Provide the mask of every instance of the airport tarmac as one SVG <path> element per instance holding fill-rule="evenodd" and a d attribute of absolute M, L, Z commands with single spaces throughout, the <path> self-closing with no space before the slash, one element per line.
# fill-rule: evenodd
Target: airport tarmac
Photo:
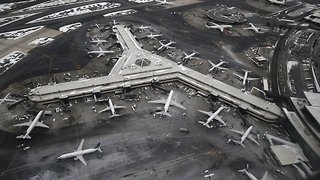
<path fill-rule="evenodd" d="M 198 107 L 185 110 L 170 108 L 171 117 L 153 117 L 158 105 L 150 105 L 146 101 L 166 98 L 166 94 L 159 90 L 152 91 L 151 87 L 136 89 L 132 91 L 141 97 L 139 101 L 128 102 L 117 97 L 113 94 L 104 94 L 102 98 L 110 97 L 115 105 L 126 105 L 126 109 L 117 111 L 124 116 L 118 118 L 108 119 L 110 112 L 98 113 L 94 111 L 93 106 L 98 111 L 105 107 L 107 102 L 98 104 L 83 98 L 71 103 L 70 112 L 54 112 L 57 107 L 64 109 L 59 103 L 50 104 L 46 109 L 53 111 L 53 115 L 43 118 L 44 123 L 50 126 L 50 130 L 42 129 L 37 129 L 31 134 L 32 140 L 24 141 L 15 139 L 15 135 L 20 135 L 21 129 L 16 129 L 16 133 L 7 133 L 2 131 L 2 143 L 6 151 L 2 153 L 3 161 L 1 165 L 2 179 L 40 178 L 63 179 L 99 179 L 103 178 L 114 179 L 148 179 L 152 178 L 161 179 L 202 179 L 204 171 L 208 169 L 214 173 L 216 178 L 223 179 L 240 179 L 244 177 L 236 171 L 244 167 L 249 163 L 251 172 L 258 176 L 268 170 L 271 177 L 282 177 L 273 171 L 274 166 L 265 152 L 268 142 L 262 138 L 265 131 L 276 136 L 278 131 L 282 134 L 281 138 L 288 138 L 282 130 L 273 130 L 269 124 L 260 122 L 248 117 L 248 122 L 254 125 L 253 133 L 260 133 L 260 147 L 249 141 L 245 142 L 246 148 L 236 145 L 226 143 L 230 137 L 240 138 L 240 136 L 231 132 L 229 128 L 241 130 L 247 127 L 241 125 L 242 121 L 235 109 L 231 108 L 221 113 L 221 117 L 226 121 L 229 127 L 207 129 L 196 121 L 205 120 L 207 116 L 200 114 L 197 109 L 208 110 L 217 109 L 220 105 L 204 97 L 194 96 L 190 98 L 184 91 L 192 90 L 177 83 L 164 85 L 164 88 L 174 90 L 173 98 L 187 107 Z M 103 153 L 96 153 L 84 156 L 89 166 L 84 166 L 81 162 L 68 159 L 57 163 L 57 157 L 62 154 L 76 149 L 82 138 L 85 138 L 84 148 L 89 148 L 101 141 Z M 286 173 L 286 177 L 294 177 L 290 168 L 280 168 Z M 22 143 L 26 146 L 30 146 L 30 150 L 23 151 L 22 148 L 15 148 Z M 179 132 L 180 127 L 188 129 L 189 133 Z M 130 107 L 136 105 L 135 111 Z M 213 122 L 217 127 L 219 122 Z"/>

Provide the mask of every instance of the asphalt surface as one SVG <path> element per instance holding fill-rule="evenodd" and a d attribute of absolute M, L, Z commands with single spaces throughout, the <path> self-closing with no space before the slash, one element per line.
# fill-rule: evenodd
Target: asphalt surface
<path fill-rule="evenodd" d="M 208 118 L 198 113 L 198 109 L 208 110 L 217 109 L 218 105 L 211 106 L 208 99 L 200 97 L 189 98 L 182 90 L 175 89 L 174 97 L 190 108 L 186 111 L 174 108 L 169 110 L 173 117 L 153 118 L 153 114 L 157 106 L 146 104 L 146 96 L 153 100 L 167 96 L 163 94 L 154 94 L 153 90 L 147 89 L 139 102 L 129 102 L 121 101 L 112 94 L 105 95 L 113 98 L 118 105 L 128 105 L 127 109 L 119 112 L 124 116 L 113 120 L 108 120 L 109 113 L 101 114 L 94 113 L 92 106 L 101 109 L 107 104 L 96 105 L 92 102 L 86 103 L 81 100 L 71 108 L 71 112 L 54 113 L 53 117 L 45 117 L 44 122 L 50 124 L 51 129 L 35 129 L 31 135 L 33 140 L 27 141 L 18 140 L 14 137 L 22 133 L 23 128 L 17 129 L 15 133 L 0 131 L 0 155 L 1 159 L 0 170 L 0 179 L 146 179 L 203 179 L 204 173 L 206 169 L 215 174 L 214 179 L 247 179 L 244 175 L 239 174 L 237 170 L 242 169 L 249 163 L 249 171 L 260 178 L 267 169 L 272 179 L 296 179 L 295 171 L 289 167 L 276 167 L 265 154 L 267 146 L 266 140 L 259 140 L 263 144 L 258 147 L 250 142 L 245 142 L 248 147 L 244 148 L 225 143 L 230 137 L 241 138 L 228 130 L 232 127 L 241 130 L 248 128 L 241 124 L 241 118 L 233 110 L 221 113 L 231 127 L 207 129 L 196 122 Z M 36 18 L 78 5 L 72 5 L 50 9 L 45 12 L 0 28 L 1 32 L 38 25 L 45 25 L 50 28 L 57 29 L 64 25 L 81 21 L 84 25 L 83 28 L 58 36 L 55 41 L 46 46 L 33 49 L 29 56 L 17 64 L 0 76 L 0 89 L 4 89 L 12 83 L 40 75 L 50 75 L 54 73 L 52 69 L 57 68 L 59 72 L 75 70 L 79 64 L 82 68 L 92 60 L 86 54 L 84 40 L 87 29 L 92 23 L 109 22 L 114 18 L 103 18 L 103 14 L 117 10 L 133 8 L 139 12 L 129 16 L 118 17 L 117 21 L 131 22 L 145 25 L 150 24 L 164 33 L 164 38 L 176 41 L 178 47 L 187 51 L 198 50 L 202 58 L 215 59 L 225 56 L 231 67 L 248 68 L 245 64 L 233 59 L 224 51 L 211 41 L 222 41 L 231 47 L 233 52 L 241 52 L 251 46 L 265 42 L 269 34 L 258 35 L 254 38 L 250 37 L 229 37 L 214 33 L 204 32 L 185 23 L 179 12 L 183 12 L 195 6 L 210 6 L 221 3 L 246 9 L 251 9 L 252 7 L 237 0 L 218 1 L 207 1 L 197 4 L 165 10 L 160 9 L 149 12 L 145 10 L 144 5 L 117 0 L 123 4 L 120 8 L 48 22 L 23 25 Z M 57 156 L 75 150 L 83 137 L 85 139 L 84 148 L 91 148 L 101 141 L 103 153 L 95 153 L 83 156 L 88 161 L 88 166 L 84 166 L 81 162 L 68 159 L 57 163 Z M 260 131 L 260 135 L 267 131 L 274 135 L 278 134 L 272 131 L 269 124 L 257 121 L 247 116 L 248 122 L 254 124 L 254 133 Z M 20 148 L 15 148 L 22 143 L 31 148 L 25 152 Z M 286 173 L 285 177 L 274 172 L 274 168 L 279 168 Z M 179 128 L 187 128 L 191 133 L 179 133 Z M 17 106 L 23 115 L 25 109 L 24 104 Z M 62 105 L 54 104 L 49 109 L 53 110 Z M 138 105 L 135 112 L 130 109 L 133 104 Z M 281 130 L 281 137 L 287 139 L 286 133 Z M 65 117 L 70 117 L 69 120 L 61 120 Z M 170 14 L 177 11 L 179 14 Z M 186 112 L 186 116 L 181 115 Z"/>

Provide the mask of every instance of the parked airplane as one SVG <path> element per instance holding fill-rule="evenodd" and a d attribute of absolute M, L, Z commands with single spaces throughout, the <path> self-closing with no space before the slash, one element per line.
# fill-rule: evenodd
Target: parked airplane
<path fill-rule="evenodd" d="M 103 39 L 95 38 L 93 39 L 91 39 L 90 42 L 91 43 L 98 45 L 102 45 L 103 43 L 107 43 L 108 41 Z"/>
<path fill-rule="evenodd" d="M 166 0 L 156 0 L 154 1 L 158 3 L 155 5 L 173 5 L 174 3 L 173 2 L 169 2 Z"/>
<path fill-rule="evenodd" d="M 179 103 L 173 100 L 172 101 L 172 96 L 174 92 L 175 91 L 171 90 L 167 99 L 165 100 L 166 99 L 161 100 L 149 101 L 147 102 L 149 103 L 164 104 L 164 110 L 160 112 L 156 112 L 156 114 L 166 115 L 167 116 L 171 116 L 168 112 L 169 107 L 170 105 L 175 106 L 182 109 L 187 109 Z"/>
<path fill-rule="evenodd" d="M 251 71 L 246 70 L 242 70 L 245 72 L 244 76 L 238 75 L 240 74 L 234 73 L 234 76 L 235 74 L 238 78 L 242 79 L 242 84 L 244 88 L 245 86 L 248 81 L 258 80 L 261 78 L 249 78 L 248 75 Z"/>
<path fill-rule="evenodd" d="M 93 148 L 91 148 L 83 150 L 83 145 L 84 139 L 82 139 L 82 140 L 78 148 L 78 149 L 73 152 L 64 154 L 58 157 L 58 160 L 66 159 L 67 158 L 74 157 L 74 160 L 79 160 L 85 165 L 87 165 L 86 161 L 84 160 L 83 155 L 91 153 L 98 151 L 102 153 L 102 151 L 100 147 L 100 143 L 99 143 Z"/>
<path fill-rule="evenodd" d="M 126 108 L 126 106 L 121 106 L 113 105 L 112 101 L 109 97 L 108 104 L 109 102 L 109 106 L 108 106 L 104 109 L 101 110 L 97 113 L 100 113 L 110 110 L 112 114 L 109 118 L 118 117 L 122 115 L 116 113 L 115 110 L 115 109 Z"/>
<path fill-rule="evenodd" d="M 10 94 L 9 92 L 3 99 L 0 99 L 0 104 L 3 104 L 5 102 L 13 102 L 14 103 L 18 101 L 14 99 L 10 99 L 8 98 Z"/>
<path fill-rule="evenodd" d="M 169 43 L 165 44 L 164 44 L 160 41 L 158 42 L 162 45 L 157 49 L 159 51 L 165 48 L 166 49 L 171 49 L 176 47 L 169 46 L 175 43 L 174 41 L 170 41 Z"/>
<path fill-rule="evenodd" d="M 87 54 L 99 54 L 97 56 L 98 58 L 107 54 L 110 54 L 115 52 L 113 51 L 102 50 L 101 46 L 100 48 L 99 46 L 99 50 L 88 51 Z"/>
<path fill-rule="evenodd" d="M 18 136 L 15 138 L 30 139 L 31 139 L 30 135 L 29 135 L 34 128 L 37 127 L 49 128 L 50 127 L 46 125 L 41 122 L 39 122 L 40 117 L 43 115 L 44 111 L 45 110 L 41 110 L 36 116 L 33 121 L 31 121 L 24 123 L 14 125 L 15 127 L 24 126 L 30 126 L 27 129 L 25 134 L 23 135 Z"/>
<path fill-rule="evenodd" d="M 228 28 L 232 28 L 232 25 L 220 25 L 212 22 L 210 23 L 214 25 L 206 25 L 207 28 L 212 29 L 219 29 L 222 33 L 224 30 L 224 29 Z"/>
<path fill-rule="evenodd" d="M 183 61 L 190 60 L 188 59 L 192 59 L 196 58 L 194 57 L 196 54 L 200 54 L 198 52 L 194 51 L 192 52 L 194 53 L 188 54 L 184 52 L 183 52 L 185 56 L 184 58 L 183 56 Z"/>
<path fill-rule="evenodd" d="M 257 28 L 254 24 L 250 23 L 249 22 L 250 27 L 246 28 L 242 28 L 245 30 L 252 30 L 256 33 L 265 33 L 263 31 L 269 30 L 267 29 L 261 28 Z"/>
<path fill-rule="evenodd" d="M 258 180 L 258 178 L 256 178 L 253 174 L 246 170 L 246 168 L 244 169 L 238 170 L 238 172 L 243 173 L 251 180 Z M 267 170 L 261 180 L 267 180 L 268 173 Z M 248 169 L 248 164 L 247 167 Z"/>
<path fill-rule="evenodd" d="M 252 126 L 251 126 L 245 131 L 240 131 L 232 129 L 229 129 L 232 131 L 243 136 L 241 137 L 240 142 L 239 141 L 235 141 L 235 139 L 233 142 L 237 143 L 245 147 L 243 143 L 243 141 L 247 138 L 251 140 L 253 142 L 259 146 L 261 144 L 258 142 L 257 141 L 250 132 L 252 130 Z"/>
<path fill-rule="evenodd" d="M 225 106 L 221 106 L 220 108 L 213 113 L 212 111 L 208 112 L 207 111 L 197 110 L 200 112 L 205 114 L 209 116 L 209 117 L 206 122 L 201 121 L 197 121 L 204 126 L 209 127 L 207 128 L 211 128 L 214 126 L 210 126 L 209 123 L 214 120 L 216 120 L 223 124 L 223 126 L 224 126 L 228 125 L 223 121 L 219 115 L 220 112 L 226 108 L 228 107 Z"/>
<path fill-rule="evenodd" d="M 153 34 L 151 33 L 146 36 L 151 39 L 156 39 L 156 37 L 159 37 L 163 35 L 161 34 Z"/>
<path fill-rule="evenodd" d="M 146 26 L 142 25 L 139 27 L 138 28 L 138 29 L 143 31 L 144 30 L 151 28 L 151 26 L 150 25 Z"/>
<path fill-rule="evenodd" d="M 227 70 L 227 68 L 223 67 L 221 67 L 222 65 L 228 63 L 228 62 L 221 60 L 222 61 L 217 64 L 212 63 L 209 59 L 208 61 L 211 65 L 212 66 L 209 70 L 209 72 L 210 72 L 216 69 L 223 70 Z"/>

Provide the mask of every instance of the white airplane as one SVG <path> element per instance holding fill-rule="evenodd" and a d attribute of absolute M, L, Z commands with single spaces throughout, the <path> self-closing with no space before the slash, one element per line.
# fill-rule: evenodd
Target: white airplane
<path fill-rule="evenodd" d="M 251 180 L 258 180 L 258 178 L 257 178 L 251 173 L 245 169 L 240 169 L 242 170 L 238 170 L 238 172 L 243 173 Z M 267 180 L 268 172 L 267 170 L 261 180 Z M 248 168 L 248 165 L 247 166 Z"/>
<path fill-rule="evenodd" d="M 164 115 L 168 116 L 172 116 L 168 113 L 168 111 L 170 105 L 175 106 L 182 109 L 187 109 L 179 103 L 173 100 L 172 101 L 172 96 L 174 91 L 172 90 L 171 90 L 167 99 L 165 100 L 166 99 L 161 100 L 149 101 L 147 102 L 149 103 L 164 104 L 164 110 L 160 112 L 156 112 L 156 114 Z"/>
<path fill-rule="evenodd" d="M 214 126 L 210 126 L 209 123 L 214 120 L 216 120 L 223 124 L 223 126 L 226 126 L 227 125 L 221 118 L 218 114 L 227 107 L 223 106 L 220 107 L 220 108 L 213 113 L 212 111 L 208 112 L 207 111 L 197 110 L 200 112 L 209 116 L 209 117 L 206 122 L 201 121 L 197 121 L 204 126 L 209 127 L 207 128 L 211 128 Z"/>
<path fill-rule="evenodd" d="M 150 39 L 156 39 L 156 37 L 160 37 L 163 35 L 161 34 L 153 34 L 151 33 L 146 36 Z"/>
<path fill-rule="evenodd" d="M 2 99 L 0 99 L 0 104 L 3 104 L 5 102 L 13 102 L 14 103 L 18 101 L 14 99 L 10 99 L 7 97 L 11 94 L 9 93 Z"/>
<path fill-rule="evenodd" d="M 262 28 L 258 28 L 255 26 L 253 25 L 255 24 L 249 23 L 250 27 L 246 28 L 242 28 L 245 30 L 252 30 L 256 33 L 265 33 L 263 31 L 269 30 L 267 29 Z"/>
<path fill-rule="evenodd" d="M 170 41 L 169 43 L 165 44 L 164 44 L 160 41 L 158 42 L 162 45 L 157 49 L 159 51 L 163 49 L 163 48 L 167 49 L 171 49 L 176 47 L 169 46 L 175 43 L 174 41 Z"/>
<path fill-rule="evenodd" d="M 247 138 L 254 142 L 255 144 L 260 145 L 259 142 L 258 143 L 256 139 L 254 139 L 254 137 L 250 133 L 253 127 L 254 126 L 250 126 L 246 131 L 238 131 L 233 129 L 229 129 L 232 131 L 238 134 L 242 135 L 242 138 L 241 136 L 240 141 L 234 140 L 232 141 L 243 146 L 244 148 L 245 146 L 245 144 L 244 146 L 243 141 Z"/>
<path fill-rule="evenodd" d="M 196 57 L 193 57 L 197 54 L 200 54 L 198 52 L 194 51 L 192 52 L 194 53 L 188 54 L 184 52 L 183 52 L 185 56 L 184 58 L 183 56 L 183 60 L 185 61 L 190 59 L 194 59 Z"/>
<path fill-rule="evenodd" d="M 88 51 L 87 54 L 99 54 L 97 56 L 98 58 L 107 54 L 110 54 L 115 52 L 113 51 L 102 50 L 101 46 L 100 48 L 99 46 L 99 50 Z"/>
<path fill-rule="evenodd" d="M 138 27 L 138 29 L 143 31 L 144 30 L 151 28 L 150 24 L 149 26 L 140 25 L 142 26 Z"/>
<path fill-rule="evenodd" d="M 103 45 L 101 44 L 106 43 L 109 41 L 102 39 L 97 38 L 90 40 L 90 44 L 91 43 L 98 45 Z"/>
<path fill-rule="evenodd" d="M 78 148 L 78 149 L 73 152 L 65 154 L 62 155 L 58 157 L 58 160 L 66 159 L 67 158 L 74 157 L 74 160 L 79 160 L 85 165 L 87 165 L 86 161 L 84 160 L 83 155 L 91 153 L 98 151 L 102 153 L 102 151 L 100 147 L 100 143 L 99 143 L 93 148 L 91 148 L 83 150 L 83 145 L 84 139 L 82 139 L 82 140 Z"/>
<path fill-rule="evenodd" d="M 96 23 L 94 26 L 95 26 L 99 29 L 101 29 L 101 26 L 100 28 L 99 24 Z"/>
<path fill-rule="evenodd" d="M 18 136 L 15 138 L 30 139 L 31 139 L 30 135 L 29 135 L 34 128 L 37 127 L 49 128 L 50 127 L 46 125 L 41 122 L 39 122 L 40 117 L 43 115 L 44 111 L 45 110 L 41 110 L 34 119 L 35 120 L 24 123 L 14 125 L 15 127 L 26 126 L 30 126 L 27 129 L 25 134 L 23 135 Z"/>
<path fill-rule="evenodd" d="M 246 70 L 242 70 L 245 72 L 244 76 L 238 75 L 240 74 L 234 73 L 234 76 L 235 74 L 238 78 L 242 79 L 242 83 L 243 87 L 245 86 L 248 81 L 258 80 L 261 78 L 249 78 L 248 75 L 251 71 Z"/>
<path fill-rule="evenodd" d="M 155 5 L 173 5 L 174 3 L 173 2 L 169 2 L 166 0 L 156 0 L 154 1 L 158 3 Z"/>
<path fill-rule="evenodd" d="M 219 29 L 222 33 L 224 30 L 224 29 L 228 28 L 232 28 L 232 25 L 221 25 L 211 22 L 213 25 L 206 25 L 207 28 L 212 29 Z"/>
<path fill-rule="evenodd" d="M 100 113 L 110 110 L 112 114 L 109 118 L 118 117 L 122 115 L 116 113 L 115 110 L 115 109 L 126 108 L 126 106 L 121 106 L 113 105 L 112 101 L 109 97 L 108 104 L 109 102 L 109 106 L 108 106 L 104 109 L 101 110 L 97 113 Z"/>
<path fill-rule="evenodd" d="M 227 68 L 223 67 L 221 67 L 222 65 L 228 63 L 228 62 L 221 60 L 222 61 L 217 64 L 215 64 L 208 60 L 208 61 L 211 65 L 212 66 L 209 70 L 209 72 L 210 72 L 216 69 L 223 70 L 227 70 Z"/>

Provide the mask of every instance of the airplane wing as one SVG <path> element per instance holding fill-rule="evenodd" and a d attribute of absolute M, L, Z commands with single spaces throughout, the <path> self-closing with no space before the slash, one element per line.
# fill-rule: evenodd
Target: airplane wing
<path fill-rule="evenodd" d="M 12 125 L 16 127 L 25 126 L 30 126 L 32 122 L 33 121 L 29 121 L 30 122 L 28 122 L 23 123 Z"/>
<path fill-rule="evenodd" d="M 189 56 L 184 52 L 183 53 L 185 56 Z"/>
<path fill-rule="evenodd" d="M 77 159 L 81 161 L 84 165 L 88 165 L 87 164 L 82 155 L 78 155 L 80 156 L 76 156 Z"/>
<path fill-rule="evenodd" d="M 247 78 L 248 81 L 259 80 L 261 78 Z"/>
<path fill-rule="evenodd" d="M 245 78 L 244 77 L 236 73 L 234 73 L 234 75 L 241 79 Z"/>
<path fill-rule="evenodd" d="M 97 57 L 98 58 L 104 55 L 104 53 L 99 53 Z"/>
<path fill-rule="evenodd" d="M 214 115 L 212 114 L 214 113 L 205 111 L 199 110 L 197 110 L 200 112 L 209 116 Z"/>
<path fill-rule="evenodd" d="M 229 69 L 224 67 L 218 66 L 220 67 L 215 67 L 218 69 L 223 70 L 227 70 Z"/>
<path fill-rule="evenodd" d="M 98 48 L 100 49 L 98 50 L 103 51 L 101 47 Z"/>
<path fill-rule="evenodd" d="M 253 142 L 259 146 L 260 144 L 257 140 L 253 138 L 252 134 L 249 134 L 247 138 L 251 140 Z"/>
<path fill-rule="evenodd" d="M 251 27 L 247 27 L 249 28 L 242 28 L 245 30 L 255 30 Z"/>
<path fill-rule="evenodd" d="M 119 106 L 115 105 L 114 108 L 115 109 L 126 108 L 126 106 Z"/>
<path fill-rule="evenodd" d="M 217 115 L 213 118 L 218 121 L 224 125 L 226 125 L 226 124 L 221 118 L 219 115 Z"/>
<path fill-rule="evenodd" d="M 83 146 L 84 139 L 83 138 L 77 150 L 75 151 L 81 151 Z"/>
<path fill-rule="evenodd" d="M 43 123 L 38 121 L 35 126 L 38 127 L 49 128 L 49 126 L 48 126 Z"/>
<path fill-rule="evenodd" d="M 111 109 L 110 107 L 107 107 L 103 109 L 98 112 L 99 113 L 101 113 L 107 111 Z"/>
<path fill-rule="evenodd" d="M 171 100 L 170 103 L 170 105 L 175 106 L 182 109 L 186 109 L 184 106 L 179 103 L 175 101 Z"/>
<path fill-rule="evenodd" d="M 229 130 L 232 131 L 236 133 L 241 135 L 244 134 L 244 131 L 240 131 L 232 129 Z"/>
<path fill-rule="evenodd" d="M 166 99 L 164 99 L 160 100 L 148 101 L 148 103 L 162 104 L 165 104 L 166 103 Z"/>
<path fill-rule="evenodd" d="M 268 171 L 267 170 L 261 180 L 267 180 L 268 175 Z"/>

